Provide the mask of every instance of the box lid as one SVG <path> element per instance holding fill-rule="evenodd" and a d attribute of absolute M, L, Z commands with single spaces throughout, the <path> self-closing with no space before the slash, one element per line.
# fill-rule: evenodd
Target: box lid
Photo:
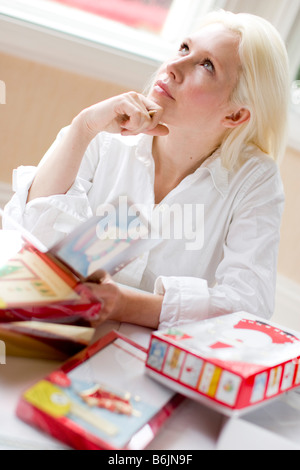
<path fill-rule="evenodd" d="M 285 328 L 277 324 L 246 312 L 239 312 L 201 321 L 162 331 L 154 332 L 152 336 L 167 342 L 242 376 L 247 377 L 261 371 L 284 363 L 300 356 L 300 333 Z"/>

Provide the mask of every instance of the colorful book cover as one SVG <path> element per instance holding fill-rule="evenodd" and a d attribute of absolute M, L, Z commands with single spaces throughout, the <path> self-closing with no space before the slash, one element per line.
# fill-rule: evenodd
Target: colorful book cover
<path fill-rule="evenodd" d="M 163 331 L 153 332 L 147 358 L 146 369 L 150 376 L 183 394 L 231 416 L 241 414 L 293 388 L 300 386 L 300 334 L 245 312 L 234 313 Z"/>
<path fill-rule="evenodd" d="M 63 366 L 25 391 L 20 399 L 17 409 L 17 414 L 19 418 L 53 436 L 73 448 L 82 450 L 113 449 L 144 449 L 184 398 L 170 389 L 151 379 L 145 372 L 146 350 L 125 337 L 116 332 L 111 332 L 67 361 Z"/>
<path fill-rule="evenodd" d="M 75 288 L 78 284 L 78 280 L 71 272 L 67 272 L 61 268 L 44 253 L 39 252 L 35 247 L 26 244 L 22 249 L 0 267 L 0 305 L 1 309 L 14 308 L 30 305 L 46 305 L 50 303 L 66 301 L 69 302 L 80 300 L 80 296 L 76 293 Z"/>
<path fill-rule="evenodd" d="M 145 214 L 138 205 L 131 204 L 125 196 L 114 203 L 101 206 L 101 215 L 93 216 L 75 229 L 63 240 L 50 249 L 50 254 L 64 263 L 83 281 L 98 271 L 103 270 L 113 275 L 143 253 L 152 249 L 162 241 L 153 224 L 151 225 Z"/>

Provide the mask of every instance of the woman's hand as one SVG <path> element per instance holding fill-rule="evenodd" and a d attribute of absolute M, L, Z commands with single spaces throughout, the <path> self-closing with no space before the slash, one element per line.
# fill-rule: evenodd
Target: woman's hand
<path fill-rule="evenodd" d="M 63 138 L 54 149 L 51 155 L 39 168 L 28 194 L 27 202 L 38 197 L 45 197 L 57 194 L 65 194 L 74 183 L 84 155 L 87 148 L 91 141 L 99 132 L 104 131 L 126 135 L 135 135 L 141 133 L 156 135 L 167 135 L 169 131 L 167 127 L 160 123 L 163 113 L 163 109 L 153 101 L 135 92 L 129 92 L 103 101 L 81 111 L 73 120 L 71 125 Z"/>
<path fill-rule="evenodd" d="M 112 279 L 109 275 L 101 271 L 102 272 L 97 272 L 94 276 L 90 277 L 88 281 L 85 285 L 89 288 L 95 298 L 99 300 L 102 304 L 100 313 L 101 319 L 100 321 L 102 322 L 108 319 L 112 319 L 113 316 L 117 314 L 122 314 L 124 307 L 125 309 L 126 299 L 124 295 L 116 283 Z"/>
<path fill-rule="evenodd" d="M 80 119 L 82 124 L 93 136 L 102 131 L 106 131 L 112 133 L 120 133 L 123 135 L 135 135 L 141 133 L 153 135 L 167 135 L 169 131 L 167 127 L 160 123 L 163 113 L 163 109 L 153 101 L 148 99 L 144 95 L 134 92 L 128 92 L 106 100 L 91 106 L 82 111 L 75 119 Z"/>
<path fill-rule="evenodd" d="M 93 296 L 102 303 L 100 315 L 101 316 L 100 323 L 108 319 L 117 321 L 130 323 L 155 329 L 158 328 L 163 299 L 163 296 L 140 291 L 116 284 L 110 276 L 102 271 L 96 273 L 96 275 L 90 278 L 85 284 L 92 292 Z"/>

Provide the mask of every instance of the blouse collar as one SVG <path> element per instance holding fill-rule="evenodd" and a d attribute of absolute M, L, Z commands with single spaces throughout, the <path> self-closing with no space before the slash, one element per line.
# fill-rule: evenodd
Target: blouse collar
<path fill-rule="evenodd" d="M 221 195 L 223 197 L 225 197 L 228 191 L 229 185 L 229 171 L 223 166 L 221 160 L 220 151 L 218 148 L 214 153 L 205 160 L 195 171 L 192 175 L 188 175 L 192 178 L 198 179 L 200 177 L 200 173 L 206 170 L 210 173 L 213 183 L 215 187 Z M 152 154 L 152 148 L 153 136 L 142 134 L 139 137 L 136 149 L 136 158 L 142 162 L 146 167 L 150 168 L 154 168 L 154 160 Z"/>

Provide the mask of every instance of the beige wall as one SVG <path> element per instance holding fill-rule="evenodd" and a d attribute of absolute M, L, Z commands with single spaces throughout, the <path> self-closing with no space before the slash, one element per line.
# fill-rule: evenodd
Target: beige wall
<path fill-rule="evenodd" d="M 126 90 L 117 86 L 93 79 L 41 65 L 34 62 L 20 59 L 0 53 L 0 79 L 6 83 L 6 105 L 0 105 L 0 134 L 1 138 L 0 153 L 1 162 L 0 171 L 0 181 L 10 182 L 12 169 L 21 164 L 36 164 L 43 155 L 55 137 L 57 133 L 63 126 L 68 125 L 74 116 L 85 107 Z"/>
<path fill-rule="evenodd" d="M 82 108 L 126 90 L 114 85 L 41 65 L 34 62 L 20 59 L 0 53 L 0 79 L 6 83 L 6 105 L 0 105 L 0 130 L 1 134 L 0 157 L 0 182 L 10 183 L 12 170 L 19 165 L 36 164 L 52 142 L 60 128 L 69 124 L 71 120 Z M 280 274 L 300 283 L 300 194 L 299 187 L 300 165 L 300 153 L 289 149 L 282 164 L 281 169 L 286 195 L 286 202 L 282 227 L 278 269 Z"/>
<path fill-rule="evenodd" d="M 281 238 L 278 263 L 278 271 L 283 275 L 299 283 L 300 283 L 300 152 L 288 148 L 286 154 L 281 166 L 281 171 L 285 192 L 286 201 L 283 216 L 281 231 Z"/>

